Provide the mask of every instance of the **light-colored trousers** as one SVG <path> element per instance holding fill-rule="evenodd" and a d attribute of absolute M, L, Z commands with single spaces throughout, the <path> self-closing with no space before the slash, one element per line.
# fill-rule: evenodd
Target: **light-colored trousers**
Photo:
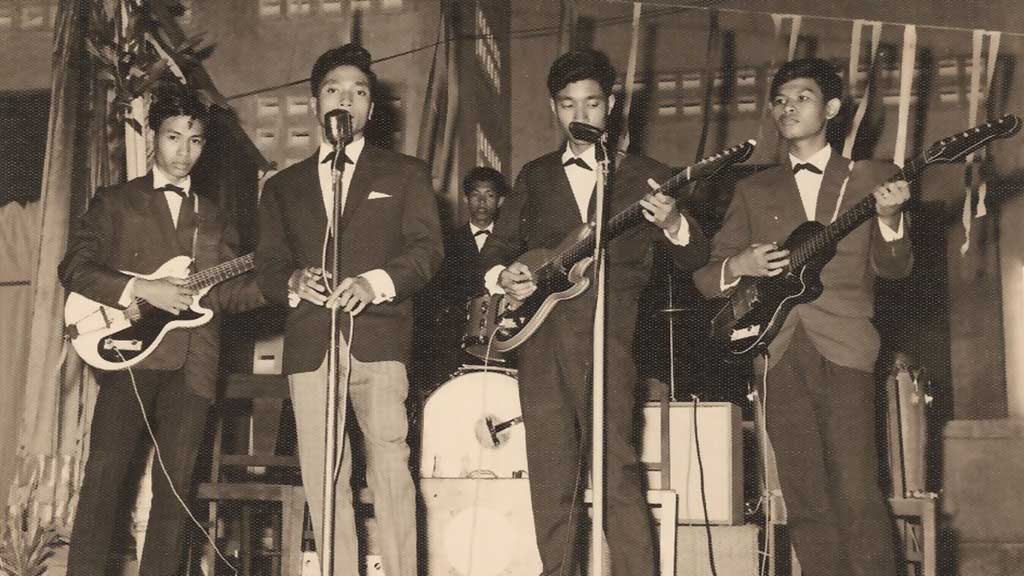
<path fill-rule="evenodd" d="M 352 358 L 348 400 L 365 442 L 366 479 L 373 498 L 373 507 L 384 570 L 388 576 L 415 576 L 417 572 L 416 541 L 415 490 L 409 466 L 408 422 L 405 404 L 409 386 L 405 366 L 398 361 L 361 362 Z M 316 371 L 289 375 L 290 391 L 296 424 L 301 471 L 318 549 L 323 549 L 323 482 L 326 407 L 327 357 Z M 350 435 L 346 433 L 340 471 L 336 480 L 334 567 L 336 576 L 358 576 L 360 562 L 353 506 L 353 494 L 350 480 L 352 467 Z M 343 385 L 348 361 L 343 348 L 337 373 L 339 378 L 339 405 L 343 398 Z M 339 420 L 344 406 L 338 405 Z"/>

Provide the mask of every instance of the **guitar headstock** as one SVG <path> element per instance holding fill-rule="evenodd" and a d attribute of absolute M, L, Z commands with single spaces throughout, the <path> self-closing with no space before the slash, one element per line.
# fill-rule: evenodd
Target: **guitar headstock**
<path fill-rule="evenodd" d="M 1022 120 L 1017 116 L 1010 114 L 995 120 L 990 121 L 935 143 L 924 153 L 924 158 L 927 164 L 958 161 L 993 140 L 1008 137 L 1017 133 L 1022 125 Z"/>
<path fill-rule="evenodd" d="M 702 159 L 691 167 L 690 179 L 704 178 L 712 175 L 729 165 L 746 161 L 752 154 L 756 145 L 756 141 L 752 139 L 740 144 L 729 148 L 709 157 Z"/>

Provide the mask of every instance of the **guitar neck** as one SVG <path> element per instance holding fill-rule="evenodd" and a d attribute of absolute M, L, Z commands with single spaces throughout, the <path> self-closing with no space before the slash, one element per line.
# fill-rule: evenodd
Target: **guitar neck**
<path fill-rule="evenodd" d="M 185 286 L 196 291 L 204 289 L 254 269 L 254 253 L 246 255 L 224 262 L 191 275 L 187 278 Z M 135 317 L 152 307 L 149 303 L 137 298 L 126 310 L 129 317 Z"/>
<path fill-rule="evenodd" d="M 187 286 L 192 289 L 199 290 L 215 285 L 226 280 L 254 269 L 254 254 L 251 253 L 246 255 L 227 261 L 189 276 L 187 280 Z"/>
<path fill-rule="evenodd" d="M 875 195 L 869 193 L 866 197 L 838 216 L 835 221 L 826 226 L 810 237 L 793 251 L 791 255 L 791 267 L 798 268 L 806 264 L 826 247 L 838 242 L 864 222 L 871 218 L 875 213 Z M 919 156 L 907 162 L 903 168 L 885 182 L 893 182 L 901 180 L 912 181 L 917 178 L 928 163 L 924 156 Z"/>

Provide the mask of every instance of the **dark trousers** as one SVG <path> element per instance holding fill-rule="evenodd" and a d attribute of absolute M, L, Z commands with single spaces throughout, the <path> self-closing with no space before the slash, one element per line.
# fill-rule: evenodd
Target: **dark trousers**
<path fill-rule="evenodd" d="M 802 568 L 808 576 L 896 576 L 892 523 L 887 504 L 879 484 L 879 463 L 876 443 L 875 384 L 871 373 L 832 364 L 818 352 L 802 327 L 798 327 L 792 341 L 780 361 L 768 371 L 767 392 L 763 391 L 768 434 L 776 454 L 780 483 L 787 510 L 787 524 Z"/>
<path fill-rule="evenodd" d="M 149 439 L 128 371 L 99 374 L 100 390 L 91 426 L 89 453 L 72 533 L 68 562 L 68 576 L 99 576 L 104 575 L 124 491 L 139 479 L 127 477 L 134 459 L 139 453 L 139 445 Z M 210 402 L 192 392 L 185 384 L 182 371 L 157 371 L 135 370 L 139 392 L 149 420 L 154 429 L 160 453 L 174 486 L 186 503 L 190 503 L 192 473 Z M 140 575 L 179 575 L 184 531 L 187 515 L 171 490 L 158 461 L 154 458 L 152 487 L 153 496 L 140 569 Z"/>
<path fill-rule="evenodd" d="M 578 567 L 579 548 L 578 527 L 589 519 L 581 502 L 586 485 L 590 446 L 591 398 L 589 380 L 591 357 L 589 325 L 575 328 L 552 322 L 540 328 L 522 349 L 519 361 L 520 399 L 523 411 L 532 505 L 538 547 L 543 566 L 543 575 L 573 575 Z M 616 576 L 652 576 L 655 572 L 653 526 L 642 483 L 642 471 L 633 437 L 638 405 L 635 371 L 628 346 L 617 335 L 608 341 L 605 427 L 606 501 L 606 532 L 611 559 L 611 572 Z"/>

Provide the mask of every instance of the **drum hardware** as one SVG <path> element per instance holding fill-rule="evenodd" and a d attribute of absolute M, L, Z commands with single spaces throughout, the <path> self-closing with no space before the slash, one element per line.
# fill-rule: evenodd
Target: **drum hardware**
<path fill-rule="evenodd" d="M 489 415 L 484 418 L 484 422 L 488 433 L 488 437 L 493 447 L 499 447 L 503 439 L 499 437 L 499 433 L 508 428 L 516 424 L 523 422 L 523 418 L 521 415 L 496 424 L 494 422 L 494 417 Z"/>
<path fill-rule="evenodd" d="M 501 308 L 502 294 L 483 294 L 466 301 L 466 327 L 462 342 L 462 348 L 465 352 L 483 360 L 488 364 L 497 362 L 503 364 L 508 361 L 503 354 L 489 349 L 490 341 L 497 327 L 497 318 Z"/>

